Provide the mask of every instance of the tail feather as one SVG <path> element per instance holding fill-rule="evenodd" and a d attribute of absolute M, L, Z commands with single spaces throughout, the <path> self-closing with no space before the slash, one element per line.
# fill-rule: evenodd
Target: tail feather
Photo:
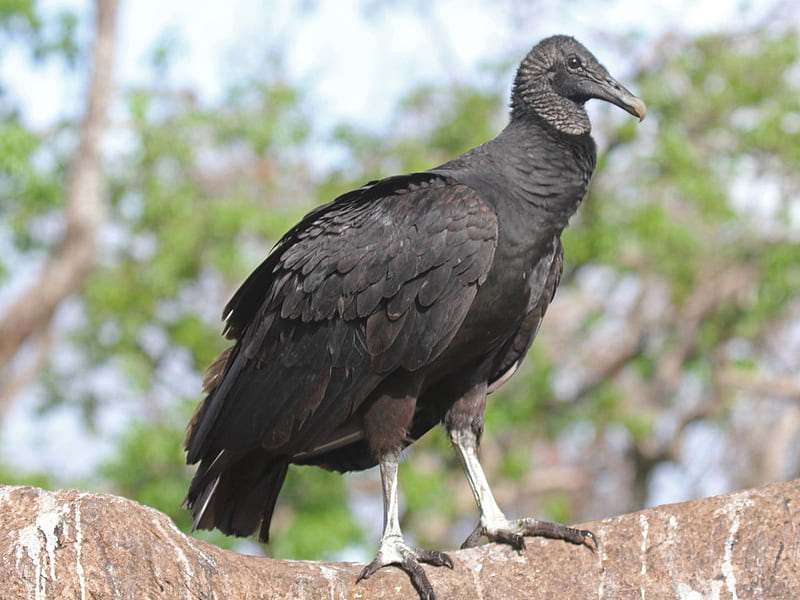
<path fill-rule="evenodd" d="M 192 514 L 193 518 L 192 531 L 199 529 L 213 529 L 214 525 L 213 515 L 216 513 L 213 507 L 216 499 L 215 493 L 218 487 L 221 477 L 217 476 L 211 484 L 204 488 L 197 500 L 188 507 L 188 502 L 184 502 L 185 508 L 192 508 Z"/>
<path fill-rule="evenodd" d="M 258 529 L 260 542 L 268 542 L 270 523 L 280 489 L 286 476 L 289 462 L 288 458 L 271 456 L 261 448 L 236 458 L 219 456 L 206 467 L 201 463 L 191 485 L 185 504 L 192 512 L 194 529 L 219 529 L 225 534 L 245 537 L 251 535 Z"/>
<path fill-rule="evenodd" d="M 204 386 L 207 396 L 198 406 L 187 427 L 187 434 L 184 442 L 184 446 L 187 452 L 187 464 L 193 464 L 200 460 L 203 454 L 209 451 L 208 437 L 216 423 L 225 398 L 236 381 L 236 374 L 245 362 L 243 353 L 235 351 L 240 347 L 236 345 L 227 349 L 214 361 L 205 377 Z"/>

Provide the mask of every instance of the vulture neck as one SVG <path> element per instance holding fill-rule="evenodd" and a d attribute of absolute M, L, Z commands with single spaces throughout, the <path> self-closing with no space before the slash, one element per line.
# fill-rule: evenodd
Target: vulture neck
<path fill-rule="evenodd" d="M 529 206 L 539 213 L 544 212 L 551 223 L 562 230 L 585 196 L 596 162 L 596 153 L 594 141 L 588 133 L 573 135 L 559 131 L 547 122 L 534 114 L 515 113 L 509 124 L 490 145 L 489 152 L 503 157 L 502 162 L 498 160 L 498 165 L 509 185 L 507 192 L 513 202 Z"/>

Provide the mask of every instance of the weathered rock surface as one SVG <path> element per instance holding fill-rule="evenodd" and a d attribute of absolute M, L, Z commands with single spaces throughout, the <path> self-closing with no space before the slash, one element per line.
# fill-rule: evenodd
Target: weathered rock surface
<path fill-rule="evenodd" d="M 530 539 L 523 555 L 495 544 L 452 553 L 456 569 L 425 567 L 441 599 L 639 599 L 800 599 L 800 480 L 675 505 L 667 505 L 584 525 L 598 535 L 600 550 L 543 539 Z M 363 599 L 418 598 L 404 573 L 394 569 L 383 569 L 366 582 L 354 583 L 362 564 L 269 560 L 226 551 L 182 534 L 165 515 L 124 498 L 72 490 L 49 492 L 33 487 L 0 487 L 0 598 L 121 599 Z"/>

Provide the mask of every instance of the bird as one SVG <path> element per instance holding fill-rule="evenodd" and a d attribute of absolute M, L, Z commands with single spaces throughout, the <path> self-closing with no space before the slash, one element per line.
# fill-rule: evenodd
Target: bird
<path fill-rule="evenodd" d="M 223 309 L 224 333 L 234 343 L 211 364 L 204 383 L 205 395 L 188 425 L 185 446 L 188 464 L 199 463 L 183 506 L 192 510 L 194 528 L 219 530 L 237 536 L 256 535 L 267 543 L 274 506 L 290 465 L 314 465 L 340 473 L 379 466 L 383 499 L 383 531 L 375 558 L 359 573 L 358 582 L 391 564 L 405 571 L 422 599 L 435 600 L 436 594 L 421 564 L 454 568 L 448 553 L 413 547 L 405 543 L 399 521 L 397 470 L 402 450 L 439 424 L 445 428 L 479 509 L 479 522 L 463 545 L 474 546 L 484 539 L 525 549 L 524 537 L 539 535 L 587 545 L 598 542 L 592 532 L 530 518 L 508 519 L 495 501 L 478 456 L 487 396 L 512 377 L 536 337 L 563 270 L 562 232 L 583 200 L 596 164 L 596 148 L 584 103 L 592 98 L 611 103 L 643 121 L 646 105 L 617 81 L 579 41 L 567 35 L 555 35 L 538 42 L 521 62 L 513 82 L 508 125 L 495 138 L 429 170 L 373 180 L 311 211 L 283 236 Z"/>

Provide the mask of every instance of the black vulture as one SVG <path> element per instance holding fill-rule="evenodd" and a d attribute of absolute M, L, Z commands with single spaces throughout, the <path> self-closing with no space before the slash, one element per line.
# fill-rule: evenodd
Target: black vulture
<path fill-rule="evenodd" d="M 512 375 L 532 343 L 560 279 L 563 255 L 560 234 L 584 197 L 596 163 L 596 151 L 584 102 L 593 98 L 608 101 L 643 120 L 646 105 L 619 84 L 582 44 L 570 37 L 558 35 L 539 42 L 522 61 L 514 81 L 509 125 L 495 138 L 431 170 L 374 180 L 316 209 L 291 228 L 233 296 L 224 311 L 227 337 L 236 342 L 210 367 L 205 386 L 207 394 L 189 425 L 186 443 L 188 464 L 200 462 L 184 504 L 192 510 L 194 526 L 268 540 L 271 516 L 289 464 L 314 465 L 341 472 L 380 465 L 384 505 L 384 531 L 376 557 L 362 572 L 359 580 L 392 563 L 404 569 L 423 598 L 435 597 L 420 562 L 453 567 L 448 554 L 409 547 L 403 540 L 398 517 L 397 468 L 401 451 L 440 422 L 446 428 L 477 502 L 481 519 L 464 545 L 476 545 L 483 537 L 522 549 L 525 535 L 543 535 L 580 544 L 593 537 L 590 532 L 532 519 L 508 520 L 495 502 L 477 456 L 486 398 Z"/>

